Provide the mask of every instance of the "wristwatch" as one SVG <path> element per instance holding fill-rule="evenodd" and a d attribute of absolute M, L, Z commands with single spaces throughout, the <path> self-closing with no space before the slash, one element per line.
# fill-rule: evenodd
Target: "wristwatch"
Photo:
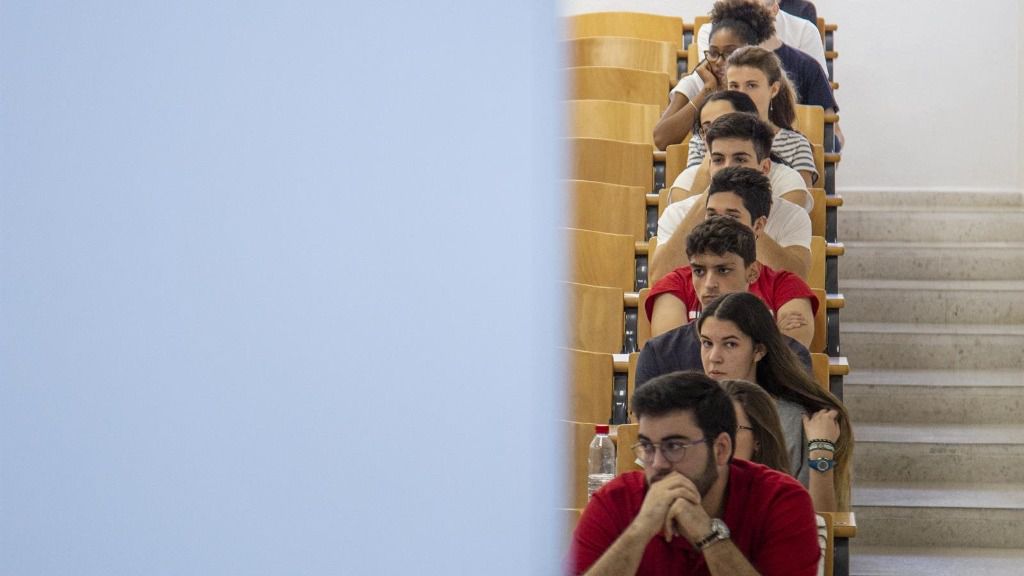
<path fill-rule="evenodd" d="M 711 526 L 712 532 L 707 536 L 696 543 L 695 548 L 702 551 L 708 547 L 719 541 L 729 539 L 730 535 L 729 529 L 722 520 L 716 518 L 711 520 Z"/>
<path fill-rule="evenodd" d="M 811 469 L 821 473 L 827 472 L 835 467 L 835 461 L 831 459 L 822 457 L 823 458 L 811 459 L 808 460 L 808 464 Z"/>

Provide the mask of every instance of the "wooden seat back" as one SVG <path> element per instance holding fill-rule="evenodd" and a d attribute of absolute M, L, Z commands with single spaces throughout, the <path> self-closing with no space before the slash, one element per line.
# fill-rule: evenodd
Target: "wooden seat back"
<path fill-rule="evenodd" d="M 568 17 L 568 34 L 570 38 L 577 38 L 597 36 L 618 36 L 660 41 L 669 43 L 678 51 L 683 49 L 683 22 L 681 18 L 654 14 L 627 12 L 597 12 L 577 15 Z"/>
<path fill-rule="evenodd" d="M 597 36 L 572 39 L 565 42 L 569 66 L 604 66 L 617 67 L 664 73 L 669 83 L 664 89 L 669 90 L 676 81 L 678 76 L 677 57 L 677 50 L 674 44 L 662 41 L 616 36 Z"/>
<path fill-rule="evenodd" d="M 641 144 L 594 138 L 567 138 L 570 149 L 570 177 L 574 179 L 641 187 L 645 192 L 653 190 L 653 145 Z"/>
<path fill-rule="evenodd" d="M 568 320 L 570 328 L 566 347 L 593 352 L 618 353 L 622 351 L 624 335 L 624 301 L 622 289 L 596 286 L 566 282 L 568 302 Z"/>
<path fill-rule="evenodd" d="M 582 350 L 566 349 L 569 372 L 568 378 L 570 393 L 568 420 L 583 422 L 609 423 L 612 416 L 612 397 L 615 380 L 613 354 L 588 352 Z"/>
<path fill-rule="evenodd" d="M 653 129 L 659 118 L 659 108 L 652 104 L 638 104 L 608 100 L 570 100 L 567 102 L 568 136 L 575 137 L 597 138 L 644 144 L 653 144 Z"/>
<path fill-rule="evenodd" d="M 669 77 L 664 73 L 617 67 L 582 66 L 568 68 L 569 80 L 569 99 L 586 99 L 609 100 L 658 106 L 659 113 L 667 107 L 668 98 Z"/>
<path fill-rule="evenodd" d="M 580 180 L 569 180 L 568 184 L 571 201 L 570 206 L 569 227 L 615 234 L 627 234 L 632 236 L 635 241 L 642 241 L 645 235 L 646 225 L 646 199 L 645 190 L 638 186 L 629 186 Z"/>
<path fill-rule="evenodd" d="M 636 243 L 631 235 L 612 234 L 580 229 L 565 229 L 569 239 L 570 253 L 569 281 L 596 286 L 606 286 L 619 288 L 624 292 L 634 291 L 635 285 L 635 257 Z"/>

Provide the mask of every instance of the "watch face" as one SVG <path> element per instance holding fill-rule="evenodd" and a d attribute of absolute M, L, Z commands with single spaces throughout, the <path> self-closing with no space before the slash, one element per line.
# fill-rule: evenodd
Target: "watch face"
<path fill-rule="evenodd" d="M 812 461 L 814 468 L 819 471 L 823 472 L 827 471 L 831 469 L 832 461 L 824 458 L 823 458 Z"/>

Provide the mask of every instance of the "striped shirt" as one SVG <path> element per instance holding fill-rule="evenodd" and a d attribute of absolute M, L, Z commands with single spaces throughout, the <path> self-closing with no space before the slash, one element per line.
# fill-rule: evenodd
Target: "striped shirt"
<path fill-rule="evenodd" d="M 812 149 L 808 140 L 801 134 L 792 130 L 780 129 L 774 139 L 771 152 L 777 156 L 786 164 L 798 171 L 809 171 L 812 175 L 812 182 L 816 181 L 819 176 L 815 167 Z M 687 167 L 698 165 L 702 162 L 706 153 L 706 146 L 704 142 L 696 133 L 690 138 Z"/>

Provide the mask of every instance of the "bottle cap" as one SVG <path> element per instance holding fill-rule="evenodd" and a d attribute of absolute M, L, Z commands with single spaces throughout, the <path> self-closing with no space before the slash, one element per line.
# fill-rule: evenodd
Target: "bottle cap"
<path fill-rule="evenodd" d="M 595 432 L 598 434 L 608 434 L 609 432 L 609 425 L 605 424 L 606 425 L 595 425 Z"/>

